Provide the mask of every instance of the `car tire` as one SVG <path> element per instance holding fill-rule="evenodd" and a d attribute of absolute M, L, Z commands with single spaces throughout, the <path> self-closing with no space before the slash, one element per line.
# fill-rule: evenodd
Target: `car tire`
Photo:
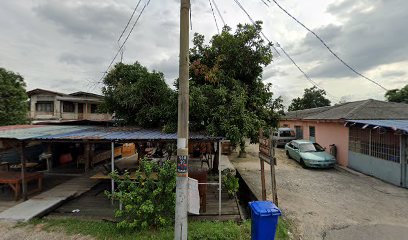
<path fill-rule="evenodd" d="M 300 165 L 303 166 L 301 167 L 306 169 L 307 167 L 303 160 L 304 159 L 300 159 Z"/>
<path fill-rule="evenodd" d="M 289 158 L 287 159 L 291 159 L 291 157 L 288 150 L 286 150 L 286 156 Z"/>

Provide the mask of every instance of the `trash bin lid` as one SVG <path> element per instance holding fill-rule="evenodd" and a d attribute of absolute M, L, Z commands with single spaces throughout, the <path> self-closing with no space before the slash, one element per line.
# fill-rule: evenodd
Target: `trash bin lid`
<path fill-rule="evenodd" d="M 275 204 L 270 201 L 252 201 L 254 202 L 250 202 L 249 204 L 254 213 L 258 215 L 267 216 L 279 216 L 281 215 L 281 211 L 280 210 Z"/>

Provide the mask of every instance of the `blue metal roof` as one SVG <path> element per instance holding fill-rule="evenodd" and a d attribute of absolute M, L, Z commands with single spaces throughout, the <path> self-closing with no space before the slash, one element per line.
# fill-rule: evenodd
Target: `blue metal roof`
<path fill-rule="evenodd" d="M 146 129 L 122 127 L 105 127 L 83 126 L 66 126 L 56 125 L 52 126 L 48 125 L 30 125 L 32 126 L 22 125 L 23 126 L 0 127 L 0 139 L 34 140 L 65 140 L 69 141 L 80 140 L 111 141 L 151 140 L 177 140 L 177 133 L 164 133 L 159 130 Z M 195 133 L 190 133 L 190 140 L 222 140 L 225 138 L 219 137 L 213 137 Z"/>
<path fill-rule="evenodd" d="M 376 126 L 380 127 L 384 127 L 393 129 L 395 131 L 399 130 L 405 132 L 403 133 L 408 134 L 408 120 L 347 120 L 347 122 L 352 123 L 357 123 L 367 125 L 366 127 L 376 127 Z"/>

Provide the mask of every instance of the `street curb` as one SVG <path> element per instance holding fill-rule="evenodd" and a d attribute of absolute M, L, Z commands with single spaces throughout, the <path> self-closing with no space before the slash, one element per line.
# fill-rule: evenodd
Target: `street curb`
<path fill-rule="evenodd" d="M 334 167 L 335 169 L 339 171 L 351 173 L 351 174 L 362 177 L 365 176 L 365 175 L 361 173 L 351 169 L 347 167 L 346 167 L 336 164 Z"/>

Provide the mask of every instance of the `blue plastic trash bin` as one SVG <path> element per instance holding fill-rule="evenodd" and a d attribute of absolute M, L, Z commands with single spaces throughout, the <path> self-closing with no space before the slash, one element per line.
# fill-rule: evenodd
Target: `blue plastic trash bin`
<path fill-rule="evenodd" d="M 278 217 L 282 214 L 279 208 L 277 208 L 275 204 L 269 201 L 255 201 L 253 202 L 248 202 L 251 209 L 251 215 L 252 221 L 251 232 L 252 240 L 274 240 L 275 238 L 276 229 L 278 221 Z"/>

